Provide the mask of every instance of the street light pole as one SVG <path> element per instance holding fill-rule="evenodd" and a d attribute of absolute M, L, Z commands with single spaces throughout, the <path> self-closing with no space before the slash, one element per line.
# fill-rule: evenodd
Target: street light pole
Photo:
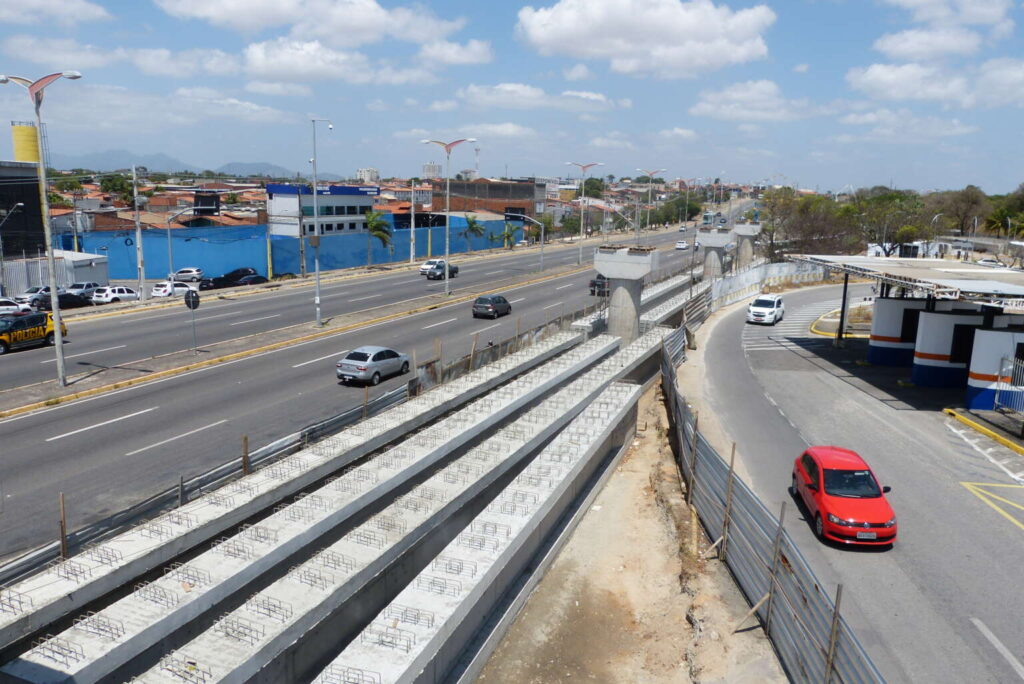
<path fill-rule="evenodd" d="M 411 266 L 415 260 L 415 219 L 416 215 L 415 206 L 415 191 L 416 187 L 415 180 L 410 179 L 411 198 L 410 205 L 410 241 L 409 262 Z"/>
<path fill-rule="evenodd" d="M 6 295 L 6 281 L 4 271 L 4 258 L 2 236 L 2 232 L 0 232 L 0 294 Z M 6 213 L 2 221 L 0 221 L 0 229 L 2 229 L 7 220 L 16 212 L 24 207 L 24 203 L 18 202 L 11 207 Z"/>
<path fill-rule="evenodd" d="M 580 222 L 580 232 L 578 242 L 578 265 L 582 265 L 583 255 L 583 240 L 585 233 L 585 224 L 587 212 L 584 208 L 585 202 L 585 185 L 586 175 L 591 167 L 604 165 L 600 162 L 586 163 L 566 162 L 567 165 L 572 165 L 576 166 L 580 169 L 581 175 L 580 206 L 581 213 Z"/>
<path fill-rule="evenodd" d="M 522 214 L 506 213 L 506 220 L 509 217 L 514 217 L 521 220 L 528 221 L 540 227 L 540 271 L 543 272 L 544 268 L 544 255 L 545 233 L 545 224 L 530 217 Z"/>
<path fill-rule="evenodd" d="M 445 212 L 446 216 L 445 227 L 445 272 L 444 276 L 446 297 L 451 294 L 450 285 L 450 265 L 449 261 L 450 243 L 450 155 L 452 150 L 460 144 L 466 142 L 476 142 L 476 138 L 466 138 L 457 140 L 447 143 L 441 141 L 429 140 L 422 140 L 421 143 L 426 144 L 435 144 L 444 149 L 446 156 L 446 164 L 445 168 L 446 180 L 446 197 Z"/>
<path fill-rule="evenodd" d="M 183 214 L 194 211 L 194 207 L 188 207 L 168 216 L 166 220 L 166 232 L 168 259 L 168 282 L 173 281 L 174 270 L 173 263 L 173 253 L 171 237 L 171 224 L 172 220 Z M 143 298 L 142 292 L 140 292 L 140 299 Z"/>
<path fill-rule="evenodd" d="M 653 180 L 654 174 L 666 171 L 667 169 L 646 170 L 637 168 L 637 171 L 643 172 L 648 178 L 648 193 L 647 224 L 648 230 L 650 230 L 650 215 L 652 200 Z"/>
<path fill-rule="evenodd" d="M 26 88 L 34 105 L 36 125 L 40 194 L 43 226 L 49 274 L 50 302 L 53 320 L 55 349 L 58 383 L 62 387 L 67 385 L 67 380 L 63 350 L 63 335 L 57 283 L 56 266 L 52 241 L 52 234 L 49 211 L 45 162 L 43 151 L 40 108 L 43 100 L 44 89 L 53 82 L 63 77 L 73 81 L 82 77 L 78 71 L 64 71 L 45 76 L 33 82 L 21 77 L 0 75 L 0 84 L 13 82 Z"/>
<path fill-rule="evenodd" d="M 327 119 L 311 118 L 312 132 L 313 156 L 311 160 L 312 166 L 313 223 L 313 236 L 315 280 L 314 303 L 316 324 L 319 328 L 323 326 L 321 311 L 320 266 L 319 254 L 320 238 L 320 227 L 318 205 L 316 131 L 316 123 L 320 121 L 327 122 L 329 130 L 333 130 L 333 124 Z M 300 203 L 300 229 L 301 227 L 301 201 Z"/>

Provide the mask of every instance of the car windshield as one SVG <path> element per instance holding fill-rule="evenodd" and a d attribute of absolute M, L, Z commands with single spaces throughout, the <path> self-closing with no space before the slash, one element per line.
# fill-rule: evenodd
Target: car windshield
<path fill-rule="evenodd" d="M 826 495 L 851 498 L 877 498 L 881 496 L 881 492 L 875 479 L 870 470 L 848 470 L 824 469 L 824 486 Z"/>
<path fill-rule="evenodd" d="M 0 319 L 0 331 L 6 331 L 10 329 L 13 323 L 8 319 Z"/>
<path fill-rule="evenodd" d="M 492 302 L 491 298 L 487 297 L 480 297 L 476 300 L 476 304 L 484 305 L 488 305 L 492 303 Z"/>
<path fill-rule="evenodd" d="M 353 351 L 345 357 L 346 360 L 359 361 L 366 361 L 370 359 L 370 355 L 364 352 L 357 351 Z"/>
<path fill-rule="evenodd" d="M 775 304 L 774 300 L 766 299 L 758 299 L 753 302 L 752 306 L 756 308 L 773 308 Z"/>

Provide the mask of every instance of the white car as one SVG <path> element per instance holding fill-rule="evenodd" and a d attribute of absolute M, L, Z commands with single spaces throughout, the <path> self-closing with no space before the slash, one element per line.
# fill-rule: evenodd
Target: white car
<path fill-rule="evenodd" d="M 0 298 L 0 314 L 6 314 L 24 312 L 31 312 L 32 308 L 28 303 L 19 303 L 9 298 Z"/>
<path fill-rule="evenodd" d="M 170 279 L 176 281 L 184 282 L 185 281 L 198 282 L 203 279 L 204 275 L 203 269 L 196 267 L 185 267 L 177 270 Z"/>
<path fill-rule="evenodd" d="M 430 259 L 420 265 L 419 271 L 420 275 L 425 275 L 429 272 L 436 269 L 443 269 L 445 263 L 443 259 Z"/>
<path fill-rule="evenodd" d="M 774 325 L 782 320 L 784 316 L 784 304 L 781 295 L 767 294 L 769 295 L 760 295 L 752 302 L 748 305 L 746 321 L 749 323 L 764 323 Z"/>
<path fill-rule="evenodd" d="M 118 286 L 98 287 L 93 293 L 91 299 L 94 304 L 100 304 L 124 301 L 138 300 L 139 296 L 137 292 L 131 288 Z"/>
<path fill-rule="evenodd" d="M 675 243 L 675 250 L 685 250 L 689 249 L 689 244 L 686 240 L 682 240 Z"/>
<path fill-rule="evenodd" d="M 183 296 L 193 288 L 184 282 L 163 282 L 155 284 L 152 288 L 151 293 L 151 297 L 166 297 Z"/>
<path fill-rule="evenodd" d="M 18 294 L 13 297 L 17 303 L 26 303 L 30 304 L 34 301 L 37 301 L 40 295 L 50 295 L 50 286 L 33 286 L 23 292 Z M 63 288 L 58 287 L 58 294 L 62 294 L 66 292 Z"/>
<path fill-rule="evenodd" d="M 992 257 L 986 257 L 975 260 L 975 264 L 981 265 L 1000 268 L 1005 267 L 1004 264 L 997 259 Z"/>
<path fill-rule="evenodd" d="M 101 286 L 96 282 L 77 282 L 71 284 L 67 289 L 68 294 L 69 293 L 89 298 L 95 290 Z"/>

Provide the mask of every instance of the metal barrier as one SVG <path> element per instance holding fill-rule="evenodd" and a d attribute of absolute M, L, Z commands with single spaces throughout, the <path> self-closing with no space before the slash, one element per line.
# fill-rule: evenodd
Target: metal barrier
<path fill-rule="evenodd" d="M 772 515 L 747 485 L 734 473 L 734 453 L 727 463 L 698 431 L 698 417 L 690 409 L 676 384 L 675 363 L 668 347 L 662 357 L 662 387 L 671 425 L 671 437 L 678 466 L 685 485 L 687 500 L 695 509 L 709 537 L 714 540 L 711 548 L 729 568 L 752 607 L 745 620 L 756 613 L 791 680 L 850 683 L 885 682 L 840 613 L 842 585 L 837 588 L 835 602 L 827 595 L 795 544 L 783 527 L 786 509 L 784 503 L 778 518 Z"/>
<path fill-rule="evenodd" d="M 1024 413 L 1024 361 L 1016 358 L 1005 358 L 1001 358 L 1000 370 L 996 385 L 994 404 L 996 410 L 1012 411 L 1019 414 Z"/>

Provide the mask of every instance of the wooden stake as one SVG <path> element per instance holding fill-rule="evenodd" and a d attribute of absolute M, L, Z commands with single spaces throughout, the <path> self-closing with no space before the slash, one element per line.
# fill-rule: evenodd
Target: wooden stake
<path fill-rule="evenodd" d="M 185 494 L 183 476 L 179 476 L 178 495 L 178 506 L 179 508 L 183 506 L 185 502 Z"/>
<path fill-rule="evenodd" d="M 62 560 L 66 560 L 69 556 L 65 504 L 64 494 L 62 491 L 59 495 L 60 519 L 59 523 L 60 533 L 60 554 Z"/>
<path fill-rule="evenodd" d="M 687 503 L 692 503 L 693 497 L 693 489 L 695 485 L 695 470 L 697 462 L 697 445 L 699 416 L 699 412 L 695 412 L 694 417 L 693 437 L 691 441 L 690 458 L 690 466 L 688 476 L 686 497 Z"/>
<path fill-rule="evenodd" d="M 831 679 L 839 627 L 840 609 L 842 595 L 843 585 L 839 584 L 837 589 L 830 635 L 829 645 L 826 662 L 824 683 L 829 684 Z"/>
<path fill-rule="evenodd" d="M 362 409 L 362 417 L 364 420 L 367 418 L 369 395 L 369 385 L 364 386 L 364 399 Z"/>
<path fill-rule="evenodd" d="M 699 520 L 696 508 L 692 505 L 689 506 L 690 514 L 690 541 L 691 555 L 696 557 L 698 553 L 698 534 Z"/>
<path fill-rule="evenodd" d="M 727 483 L 727 492 L 723 523 L 722 539 L 722 543 L 720 555 L 722 561 L 725 562 L 727 550 L 729 529 L 731 520 L 731 511 L 733 494 L 734 476 L 735 476 L 734 465 L 736 445 L 733 441 L 731 451 L 729 471 Z"/>
<path fill-rule="evenodd" d="M 735 625 L 731 632 L 734 634 L 742 625 L 749 618 L 756 613 L 756 612 L 764 603 L 769 598 L 769 594 L 766 593 Z"/>
<path fill-rule="evenodd" d="M 248 475 L 251 473 L 251 469 L 249 457 L 249 442 L 247 434 L 242 436 L 242 471 L 243 475 Z"/>
<path fill-rule="evenodd" d="M 786 509 L 786 502 L 782 502 L 781 506 L 778 526 L 774 537 L 772 557 L 769 578 L 769 600 L 766 613 L 765 628 L 766 635 L 770 634 L 770 628 L 772 617 L 774 602 L 774 596 L 776 584 L 776 575 L 784 521 Z"/>

